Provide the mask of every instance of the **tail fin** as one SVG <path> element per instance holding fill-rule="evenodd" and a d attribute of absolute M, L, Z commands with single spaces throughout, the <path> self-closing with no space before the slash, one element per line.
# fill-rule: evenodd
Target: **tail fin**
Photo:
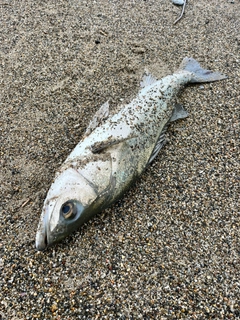
<path fill-rule="evenodd" d="M 222 80 L 227 78 L 228 77 L 218 72 L 214 72 L 210 70 L 203 69 L 200 65 L 195 59 L 191 58 L 185 57 L 182 62 L 180 66 L 180 70 L 185 70 L 190 72 L 194 75 L 193 76 L 190 82 L 194 83 L 201 82 L 210 82 L 215 81 Z"/>

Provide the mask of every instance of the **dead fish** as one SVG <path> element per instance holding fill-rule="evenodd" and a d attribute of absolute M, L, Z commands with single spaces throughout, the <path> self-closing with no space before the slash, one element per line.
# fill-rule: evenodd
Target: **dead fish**
<path fill-rule="evenodd" d="M 174 106 L 174 98 L 184 84 L 198 82 L 210 82 L 224 79 L 227 77 L 219 73 L 203 69 L 195 59 L 185 57 L 182 62 L 179 70 L 173 74 L 157 80 L 150 74 L 144 76 L 141 84 L 142 88 L 135 99 L 121 109 L 119 113 L 109 117 L 109 106 L 108 102 L 103 105 L 92 120 L 82 140 L 71 153 L 58 171 L 45 199 L 36 236 L 36 250 L 43 250 L 48 246 L 58 242 L 77 229 L 92 217 L 119 199 L 135 180 L 140 176 L 143 171 L 155 158 L 164 144 L 164 134 L 169 122 L 186 117 L 187 113 L 180 105 Z"/>

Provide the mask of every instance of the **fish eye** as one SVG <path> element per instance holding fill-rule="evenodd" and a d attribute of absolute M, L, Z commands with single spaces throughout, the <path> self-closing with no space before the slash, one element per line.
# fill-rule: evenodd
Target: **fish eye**
<path fill-rule="evenodd" d="M 61 212 L 64 218 L 66 219 L 74 217 L 76 213 L 76 205 L 74 203 L 70 202 L 66 202 L 65 205 L 64 203 L 61 209 Z"/>

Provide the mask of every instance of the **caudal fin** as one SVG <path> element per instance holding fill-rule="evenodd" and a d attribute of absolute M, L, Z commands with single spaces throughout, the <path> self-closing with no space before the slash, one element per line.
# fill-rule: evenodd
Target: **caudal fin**
<path fill-rule="evenodd" d="M 185 57 L 182 62 L 180 66 L 180 70 L 185 70 L 190 72 L 193 74 L 192 78 L 190 82 L 194 83 L 201 82 L 211 82 L 225 79 L 228 77 L 218 72 L 214 72 L 210 70 L 203 69 L 200 65 L 195 59 L 191 58 Z"/>

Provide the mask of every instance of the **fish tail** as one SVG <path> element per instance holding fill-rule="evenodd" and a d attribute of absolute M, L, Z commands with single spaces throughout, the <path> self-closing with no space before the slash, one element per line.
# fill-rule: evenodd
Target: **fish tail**
<path fill-rule="evenodd" d="M 191 58 L 185 57 L 182 62 L 180 66 L 180 70 L 184 70 L 188 71 L 192 73 L 192 77 L 190 81 L 190 82 L 194 83 L 209 82 L 215 81 L 222 80 L 227 78 L 228 77 L 218 72 L 214 72 L 210 70 L 203 69 L 200 65 L 195 59 Z"/>

